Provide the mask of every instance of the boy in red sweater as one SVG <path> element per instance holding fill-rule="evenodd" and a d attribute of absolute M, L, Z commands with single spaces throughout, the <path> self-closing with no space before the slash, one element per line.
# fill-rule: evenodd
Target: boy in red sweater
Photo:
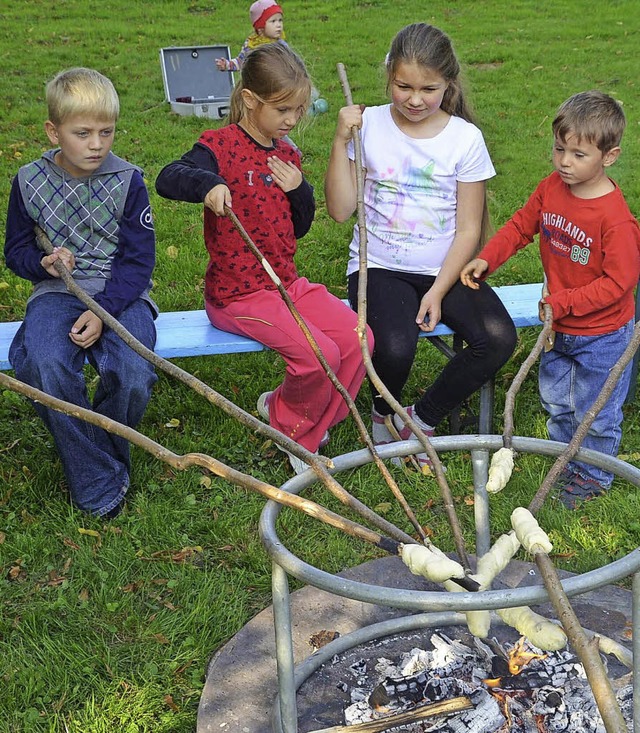
<path fill-rule="evenodd" d="M 598 395 L 610 371 L 630 341 L 634 322 L 634 290 L 640 275 L 640 228 L 616 183 L 607 176 L 606 169 L 617 160 L 626 117 L 617 101 L 596 90 L 574 95 L 562 104 L 552 124 L 554 137 L 553 160 L 555 171 L 540 183 L 525 205 L 491 239 L 476 258 L 463 268 L 460 278 L 467 287 L 477 288 L 477 279 L 483 279 L 539 235 L 540 254 L 548 286 L 541 304 L 548 303 L 553 308 L 554 347 L 542 355 L 539 373 L 539 387 L 542 404 L 550 416 L 547 423 L 550 439 L 567 443 Z M 621 438 L 622 408 L 632 371 L 630 364 L 589 430 L 582 447 L 616 456 Z M 580 461 L 571 461 L 562 478 L 559 498 L 566 507 L 574 509 L 577 501 L 590 499 L 608 490 L 614 477 L 610 472 Z"/>

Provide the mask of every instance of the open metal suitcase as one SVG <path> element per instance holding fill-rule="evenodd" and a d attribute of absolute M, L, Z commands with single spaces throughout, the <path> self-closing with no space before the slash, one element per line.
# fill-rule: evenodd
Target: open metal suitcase
<path fill-rule="evenodd" d="M 169 47 L 160 49 L 160 59 L 166 100 L 170 103 L 172 111 L 185 116 L 193 115 L 215 119 L 222 119 L 229 111 L 229 102 L 234 83 L 233 72 L 219 71 L 215 63 L 216 58 L 231 59 L 229 47 L 221 45 L 205 46 Z"/>

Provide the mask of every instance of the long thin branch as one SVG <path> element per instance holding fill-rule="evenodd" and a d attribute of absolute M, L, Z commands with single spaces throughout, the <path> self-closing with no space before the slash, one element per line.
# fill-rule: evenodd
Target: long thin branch
<path fill-rule="evenodd" d="M 412 538 L 403 532 L 346 491 L 324 467 L 334 465 L 326 458 L 312 453 L 273 428 L 243 410 L 192 375 L 159 356 L 139 341 L 123 327 L 121 323 L 98 304 L 80 288 L 62 262 L 56 261 L 55 267 L 68 290 L 80 300 L 125 342 L 132 349 L 159 369 L 185 384 L 207 400 L 253 431 L 263 435 L 309 463 L 326 488 L 334 494 L 342 503 L 351 508 L 372 523 L 403 542 L 413 542 Z M 47 255 L 53 251 L 53 247 L 46 234 L 40 227 L 36 226 L 36 236 L 40 247 Z"/>
<path fill-rule="evenodd" d="M 277 288 L 287 307 L 306 338 L 313 352 L 330 380 L 345 402 L 356 424 L 360 436 L 372 455 L 374 462 L 382 474 L 387 484 L 421 539 L 425 542 L 427 535 L 386 466 L 379 456 L 363 421 L 349 392 L 339 380 L 323 354 L 315 338 L 297 309 L 273 268 L 252 240 L 233 211 L 225 205 L 225 213 L 231 220 L 246 245 L 262 265 Z"/>
<path fill-rule="evenodd" d="M 357 214 L 359 234 L 358 329 L 357 330 L 364 362 L 370 380 L 378 392 L 399 416 L 419 441 L 431 461 L 451 529 L 458 556 L 466 572 L 471 572 L 462 532 L 450 489 L 446 480 L 441 461 L 437 453 L 426 436 L 410 417 L 405 409 L 391 394 L 378 375 L 373 366 L 366 336 L 367 286 L 367 230 L 364 206 L 364 188 L 362 154 L 362 143 L 359 129 L 354 127 L 352 133 L 354 145 L 357 193 Z M 347 105 L 354 104 L 345 68 L 342 63 L 338 63 L 337 70 Z"/>
<path fill-rule="evenodd" d="M 470 709 L 474 707 L 470 698 L 462 696 L 419 706 L 411 710 L 392 713 L 377 719 L 347 726 L 339 725 L 312 731 L 312 733 L 382 733 L 389 730 L 407 726 L 440 715 L 448 715 Z"/>
<path fill-rule="evenodd" d="M 530 370 L 537 360 L 544 347 L 549 343 L 550 334 L 552 333 L 553 317 L 552 309 L 550 305 L 544 304 L 544 318 L 543 327 L 533 348 L 521 366 L 514 378 L 505 396 L 503 437 L 503 444 L 505 448 L 511 448 L 514 431 L 514 417 L 515 399 L 524 381 Z"/>
<path fill-rule="evenodd" d="M 534 558 L 542 577 L 547 592 L 568 639 L 583 665 L 597 705 L 604 722 L 607 733 L 627 733 L 627 726 L 600 655 L 597 637 L 589 640 L 577 617 L 561 584 L 556 571 L 549 557 L 543 550 L 534 552 Z"/>
<path fill-rule="evenodd" d="M 47 407 L 100 427 L 127 440 L 162 461 L 179 470 L 183 470 L 196 466 L 203 468 L 241 488 L 257 492 L 266 498 L 292 508 L 296 509 L 352 536 L 375 545 L 390 554 L 401 555 L 401 550 L 404 539 L 397 540 L 383 535 L 355 522 L 351 521 L 312 501 L 275 487 L 234 469 L 212 457 L 201 453 L 176 454 L 134 429 L 93 411 L 61 400 L 0 372 L 0 385 L 25 396 Z M 476 591 L 479 585 L 469 578 L 463 578 L 454 580 L 467 590 Z M 314 456 L 315 468 L 321 466 L 318 456 Z M 416 544 L 412 537 L 407 537 L 409 543 Z M 398 530 L 390 524 L 391 529 Z"/>
<path fill-rule="evenodd" d="M 627 366 L 633 358 L 640 345 L 640 321 L 634 327 L 632 338 L 620 358 L 612 368 L 598 396 L 585 415 L 567 446 L 557 458 L 528 507 L 530 512 L 534 514 L 539 510 L 560 474 L 571 459 L 575 456 L 595 419 L 606 403 Z"/>

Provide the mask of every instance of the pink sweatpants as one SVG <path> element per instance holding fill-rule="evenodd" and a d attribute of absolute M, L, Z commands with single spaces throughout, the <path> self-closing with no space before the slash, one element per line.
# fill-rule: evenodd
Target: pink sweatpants
<path fill-rule="evenodd" d="M 348 408 L 341 396 L 332 384 L 279 293 L 275 291 L 262 290 L 242 296 L 222 308 L 205 304 L 209 319 L 217 328 L 249 337 L 262 343 L 281 354 L 286 364 L 285 380 L 273 393 L 269 401 L 270 425 L 311 451 L 317 451 L 325 432 L 347 416 Z M 355 398 L 366 374 L 356 330 L 358 315 L 340 300 L 328 292 L 324 285 L 311 283 L 305 278 L 299 278 L 292 283 L 287 292 L 316 340 L 324 357 L 351 396 Z M 369 348 L 373 351 L 373 335 L 367 330 Z"/>

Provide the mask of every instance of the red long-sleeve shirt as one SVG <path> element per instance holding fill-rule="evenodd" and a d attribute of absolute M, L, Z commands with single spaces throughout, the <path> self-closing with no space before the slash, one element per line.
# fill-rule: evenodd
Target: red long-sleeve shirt
<path fill-rule="evenodd" d="M 634 317 L 634 289 L 640 277 L 640 228 L 617 185 L 614 191 L 592 200 L 575 197 L 555 171 L 540 183 L 525 205 L 492 237 L 477 257 L 489 262 L 488 275 L 529 243 L 538 233 L 541 258 L 550 295 L 544 300 L 552 306 L 555 331 L 576 335 L 598 335 L 616 330 Z"/>

